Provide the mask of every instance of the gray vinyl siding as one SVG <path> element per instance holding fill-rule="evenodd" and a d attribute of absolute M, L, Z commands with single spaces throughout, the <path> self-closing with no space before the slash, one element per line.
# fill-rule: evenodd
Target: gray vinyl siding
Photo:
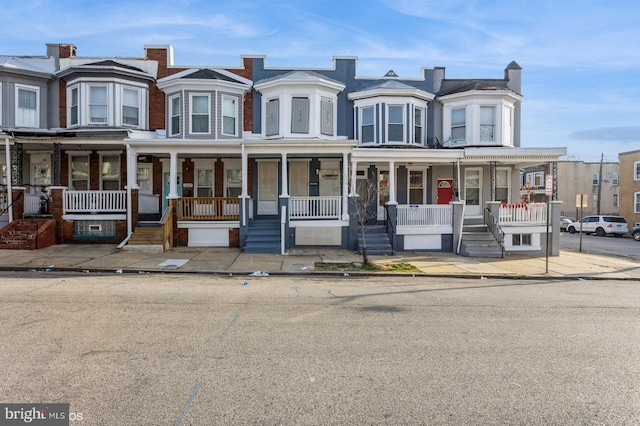
<path fill-rule="evenodd" d="M 15 127 L 16 123 L 16 84 L 39 88 L 39 122 L 37 128 L 44 129 L 52 127 L 48 119 L 48 113 L 50 104 L 49 97 L 50 93 L 47 81 L 35 78 L 30 78 L 26 76 L 17 76 L 10 78 L 0 75 L 0 83 L 2 83 L 2 107 L 2 117 L 0 117 L 2 126 L 7 127 Z"/>

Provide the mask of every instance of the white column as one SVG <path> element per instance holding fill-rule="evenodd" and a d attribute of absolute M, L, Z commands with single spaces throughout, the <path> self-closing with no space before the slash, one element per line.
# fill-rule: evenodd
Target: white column
<path fill-rule="evenodd" d="M 397 204 L 396 198 L 395 167 L 395 162 L 390 160 L 389 165 L 389 199 L 388 204 Z"/>
<path fill-rule="evenodd" d="M 242 177 L 241 175 L 242 183 L 242 189 L 241 198 L 248 198 L 248 160 L 246 152 L 244 142 L 241 146 L 242 149 L 241 154 L 241 165 Z"/>
<path fill-rule="evenodd" d="M 282 183 L 282 193 L 279 197 L 289 197 L 288 190 L 288 172 L 287 155 L 286 153 L 282 153 L 281 173 Z"/>
<path fill-rule="evenodd" d="M 127 161 L 127 182 L 126 186 L 127 206 L 127 211 L 126 215 L 127 221 L 127 238 L 129 238 L 133 232 L 132 217 L 132 194 L 131 192 L 133 187 L 136 183 L 137 177 L 137 157 L 132 156 L 135 155 L 135 151 L 131 149 L 130 145 L 126 143 Z"/>
<path fill-rule="evenodd" d="M 170 152 L 170 187 L 169 191 L 168 198 L 178 198 L 177 189 L 177 152 Z"/>
<path fill-rule="evenodd" d="M 348 153 L 343 153 L 343 157 L 342 166 L 343 164 L 342 177 L 343 182 L 342 187 L 342 220 L 349 220 L 348 209 L 348 199 L 347 194 L 349 189 L 348 184 Z"/>
<path fill-rule="evenodd" d="M 7 189 L 7 205 L 10 206 L 8 210 L 8 218 L 10 224 L 13 220 L 12 191 L 12 172 L 10 153 L 9 137 L 5 135 L 5 155 L 6 167 Z"/>
<path fill-rule="evenodd" d="M 357 161 L 352 160 L 351 165 L 351 187 L 350 191 L 349 196 L 353 197 L 357 195 L 356 191 L 357 167 Z"/>

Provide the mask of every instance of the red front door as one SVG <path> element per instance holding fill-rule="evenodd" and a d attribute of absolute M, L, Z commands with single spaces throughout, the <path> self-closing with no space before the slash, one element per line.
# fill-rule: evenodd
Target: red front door
<path fill-rule="evenodd" d="M 453 179 L 437 179 L 437 204 L 448 204 L 452 201 L 453 197 Z"/>

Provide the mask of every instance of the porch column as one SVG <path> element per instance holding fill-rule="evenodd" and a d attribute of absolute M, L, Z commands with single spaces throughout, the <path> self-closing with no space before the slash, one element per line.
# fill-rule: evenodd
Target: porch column
<path fill-rule="evenodd" d="M 555 161 L 551 163 L 553 187 L 552 190 L 552 195 L 551 199 L 554 201 L 558 201 L 558 163 L 559 162 Z M 555 222 L 551 222 L 554 223 L 558 223 L 557 221 Z"/>
<path fill-rule="evenodd" d="M 167 197 L 168 199 L 178 198 L 177 189 L 177 152 L 170 152 L 170 178 L 169 193 Z"/>
<path fill-rule="evenodd" d="M 348 210 L 348 199 L 347 195 L 348 191 L 348 153 L 343 153 L 342 170 L 342 182 L 343 180 L 342 189 L 342 219 L 347 221 L 349 217 Z"/>
<path fill-rule="evenodd" d="M 282 181 L 282 192 L 280 196 L 281 197 L 289 197 L 288 190 L 288 172 L 287 155 L 286 153 L 282 153 L 281 175 Z"/>
<path fill-rule="evenodd" d="M 496 175 L 496 162 L 491 161 L 493 162 L 490 162 L 490 169 L 491 191 L 491 201 L 496 201 L 496 188 L 497 184 Z"/>
<path fill-rule="evenodd" d="M 395 162 L 393 161 L 389 161 L 389 199 L 388 204 L 397 204 L 396 197 L 395 171 Z"/>
<path fill-rule="evenodd" d="M 60 143 L 54 143 L 53 146 L 53 183 L 52 181 L 53 186 L 61 186 L 61 154 Z"/>
<path fill-rule="evenodd" d="M 241 187 L 241 198 L 248 198 L 248 160 L 247 155 L 244 144 L 240 147 L 242 148 L 241 155 L 241 178 L 242 182 Z"/>
<path fill-rule="evenodd" d="M 357 167 L 357 161 L 352 160 L 351 165 L 351 186 L 349 195 L 350 197 L 354 197 L 357 195 L 356 192 Z"/>
<path fill-rule="evenodd" d="M 12 193 L 12 167 L 10 151 L 9 138 L 8 136 L 5 136 L 5 156 L 7 187 L 7 202 L 9 207 L 8 210 L 8 217 L 9 223 L 13 221 Z"/>

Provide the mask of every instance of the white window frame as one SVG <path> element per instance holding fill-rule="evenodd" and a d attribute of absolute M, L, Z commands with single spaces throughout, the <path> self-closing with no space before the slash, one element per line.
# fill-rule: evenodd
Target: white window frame
<path fill-rule="evenodd" d="M 181 134 L 181 121 L 182 117 L 181 98 L 180 93 L 175 95 L 169 96 L 168 100 L 169 120 L 169 136 L 175 136 Z M 173 120 L 176 116 L 178 119 L 178 130 L 174 129 Z M 178 102 L 177 111 L 174 110 L 173 105 L 173 101 L 177 99 Z"/>
<path fill-rule="evenodd" d="M 149 163 L 137 163 L 136 182 L 139 188 L 140 193 L 153 194 L 153 165 Z M 144 179 L 149 182 L 148 189 L 143 189 L 143 186 L 139 184 L 141 181 L 138 176 L 138 172 L 142 169 L 143 170 L 148 170 L 148 179 Z"/>
<path fill-rule="evenodd" d="M 635 192 L 634 194 L 634 198 L 633 202 L 634 206 L 634 213 L 640 213 L 640 192 Z"/>
<path fill-rule="evenodd" d="M 291 97 L 291 117 L 290 131 L 292 135 L 308 135 L 311 130 L 311 114 L 312 104 L 310 96 L 306 95 L 300 95 L 296 94 Z M 302 112 L 306 113 L 306 117 L 301 117 L 301 119 L 298 119 L 294 116 L 297 112 L 294 107 L 296 100 L 307 101 L 300 103 L 300 105 L 306 107 L 306 112 L 303 108 Z M 302 126 L 299 130 L 298 125 Z M 306 129 L 302 127 L 306 126 Z"/>
<path fill-rule="evenodd" d="M 466 142 L 468 130 L 467 121 L 466 106 L 457 107 L 451 108 L 450 113 L 450 137 L 451 141 L 457 142 L 464 141 Z M 460 124 L 453 121 L 454 111 L 462 110 L 464 112 L 463 116 L 465 121 Z M 464 137 L 462 138 L 454 139 L 453 132 L 454 134 L 454 129 L 464 129 Z"/>
<path fill-rule="evenodd" d="M 612 185 L 614 186 L 618 186 L 619 184 L 619 173 L 615 172 L 613 172 L 612 175 Z"/>
<path fill-rule="evenodd" d="M 360 140 L 360 144 L 375 144 L 376 142 L 377 127 L 376 122 L 376 105 L 369 105 L 367 106 L 363 106 L 359 108 L 359 114 Z M 374 140 L 368 141 L 364 141 L 363 136 L 364 132 L 363 130 L 365 126 L 369 127 L 370 125 L 373 130 L 372 135 Z M 372 112 L 372 124 L 365 124 L 363 119 L 365 110 L 369 110 L 370 108 Z"/>
<path fill-rule="evenodd" d="M 68 126 L 71 127 L 80 126 L 80 85 L 74 85 L 69 87 L 68 94 L 68 106 Z M 75 105 L 73 103 L 73 94 L 74 90 L 76 93 L 76 101 Z M 74 106 L 75 106 L 75 123 L 73 122 L 74 116 Z"/>
<path fill-rule="evenodd" d="M 420 189 L 422 194 L 422 200 L 419 204 L 426 204 L 427 182 L 427 171 L 423 168 L 407 168 L 407 185 L 406 183 L 407 190 L 407 204 L 416 204 L 411 202 L 411 172 L 422 172 L 422 180 Z"/>
<path fill-rule="evenodd" d="M 68 158 L 69 183 L 70 190 L 83 190 L 81 189 L 76 189 L 74 182 L 82 180 L 78 179 L 74 179 L 73 176 L 73 159 L 77 157 L 85 157 L 87 160 L 87 176 L 85 182 L 87 183 L 86 190 L 90 190 L 90 180 L 91 166 L 90 162 L 91 160 L 90 156 L 90 152 L 86 151 L 86 152 L 77 151 L 69 153 Z"/>
<path fill-rule="evenodd" d="M 599 185 L 600 180 L 599 177 L 599 173 L 592 173 L 592 185 L 595 186 Z"/>
<path fill-rule="evenodd" d="M 15 123 L 16 127 L 40 128 L 40 87 L 20 84 L 15 84 Z M 19 94 L 20 90 L 35 92 L 36 96 L 35 118 L 35 122 L 31 123 L 24 122 L 19 120 L 21 107 L 19 105 Z"/>
<path fill-rule="evenodd" d="M 110 115 L 110 105 L 109 84 L 105 83 L 91 83 L 87 85 L 87 98 L 86 102 L 88 113 L 88 125 L 101 125 L 105 126 L 111 124 Z M 106 97 L 105 104 L 93 104 L 91 98 L 91 89 L 94 87 L 101 87 L 105 89 L 105 93 Z M 104 106 L 106 109 L 106 121 L 92 121 L 93 118 L 91 112 L 92 106 Z"/>
<path fill-rule="evenodd" d="M 212 129 L 211 116 L 211 94 L 207 93 L 189 93 L 189 132 L 196 135 L 204 135 L 211 134 Z M 194 115 L 193 106 L 193 99 L 196 97 L 207 97 L 207 114 L 206 112 L 207 120 L 207 131 L 203 132 L 197 132 L 193 130 L 193 119 Z M 196 113 L 200 116 L 206 115 L 203 113 Z"/>
<path fill-rule="evenodd" d="M 482 144 L 488 142 L 496 142 L 496 117 L 497 109 L 495 105 L 479 105 L 479 143 Z M 484 110 L 492 110 L 492 118 L 491 123 L 483 123 L 482 112 Z M 491 139 L 483 140 L 483 127 L 491 127 Z"/>
<path fill-rule="evenodd" d="M 634 181 L 636 181 L 640 180 L 640 161 L 636 161 L 635 163 L 634 161 Z"/>
<path fill-rule="evenodd" d="M 423 145 L 425 136 L 424 127 L 425 118 L 424 115 L 424 108 L 416 106 L 414 106 L 413 113 L 413 140 L 414 144 Z M 415 122 L 418 116 L 420 121 L 419 123 Z M 418 128 L 419 130 L 420 136 L 417 138 Z"/>
<path fill-rule="evenodd" d="M 386 107 L 386 139 L 385 137 L 387 143 L 406 143 L 406 136 L 405 132 L 406 126 L 406 105 L 400 104 L 387 104 Z M 396 126 L 401 126 L 401 140 L 390 140 L 390 126 Z M 392 108 L 399 108 L 401 112 L 401 122 L 391 122 L 390 116 L 391 116 L 390 112 Z"/>
<path fill-rule="evenodd" d="M 117 189 L 108 189 L 111 190 L 120 190 L 122 183 L 121 179 L 122 169 L 122 163 L 121 152 L 117 151 L 106 151 L 102 152 L 99 152 L 99 168 L 100 189 L 105 191 L 104 185 L 104 181 L 105 181 L 103 172 L 104 158 L 107 157 L 116 157 L 118 161 L 117 185 Z M 108 179 L 108 181 L 115 181 L 115 179 Z"/>
<path fill-rule="evenodd" d="M 240 188 L 240 195 L 242 191 L 242 165 L 241 160 L 235 159 L 223 159 L 224 169 L 224 179 L 223 177 L 224 192 L 223 193 L 225 197 L 230 197 L 229 193 L 229 188 Z M 227 173 L 230 170 L 240 170 L 240 180 L 238 184 L 233 185 L 229 185 Z"/>
<path fill-rule="evenodd" d="M 320 131 L 321 135 L 328 136 L 335 136 L 335 104 L 334 99 L 328 97 L 322 96 L 320 100 Z M 325 106 L 323 109 L 323 105 Z"/>
<path fill-rule="evenodd" d="M 525 174 L 525 180 L 524 184 L 529 183 L 534 187 L 538 188 L 544 186 L 545 180 L 545 172 L 543 171 L 538 171 L 534 172 L 529 172 Z M 536 184 L 536 179 L 538 179 L 539 177 L 539 182 L 540 183 Z"/>
<path fill-rule="evenodd" d="M 142 97 L 143 93 L 139 88 L 123 85 L 121 88 L 121 95 L 120 110 L 121 114 L 122 126 L 137 128 L 141 128 L 142 118 Z M 136 93 L 136 98 L 137 104 L 135 107 L 137 110 L 137 124 L 125 123 L 125 116 L 124 111 L 125 107 L 135 108 L 130 105 L 125 105 L 125 91 L 130 91 Z"/>
<path fill-rule="evenodd" d="M 237 97 L 222 95 L 221 100 L 221 106 L 222 104 L 221 113 L 222 118 L 221 125 L 221 134 L 227 136 L 238 136 L 239 120 L 240 115 L 239 112 L 239 101 Z M 234 128 L 232 133 L 225 132 L 225 118 L 228 117 L 233 118 L 234 122 Z M 233 102 L 233 108 L 234 116 L 226 115 L 225 112 L 225 102 L 229 101 Z"/>
<path fill-rule="evenodd" d="M 206 165 L 202 165 L 195 168 L 194 177 L 194 197 L 215 197 L 215 167 L 213 162 Z M 199 179 L 199 171 L 207 171 L 211 172 L 211 185 L 201 185 Z M 210 191 L 211 195 L 200 195 L 199 190 L 205 188 Z"/>
<path fill-rule="evenodd" d="M 512 187 L 511 180 L 511 168 L 505 167 L 499 167 L 497 168 L 496 169 L 496 193 L 498 188 L 497 183 L 497 173 L 506 171 L 507 175 L 507 200 L 500 200 L 498 201 L 503 201 L 509 203 L 511 202 L 511 192 Z M 496 199 L 497 197 L 497 192 L 496 194 Z M 503 188 L 505 187 L 501 187 L 499 188 Z"/>
<path fill-rule="evenodd" d="M 272 137 L 280 135 L 280 118 L 282 114 L 280 109 L 281 107 L 281 102 L 279 97 L 274 97 L 276 98 L 267 99 L 265 103 L 265 114 L 264 131 L 266 137 Z M 270 112 L 275 114 L 274 122 L 275 128 L 270 131 L 268 125 L 270 118 L 268 115 Z M 276 105 L 270 109 L 268 106 L 271 105 Z"/>

